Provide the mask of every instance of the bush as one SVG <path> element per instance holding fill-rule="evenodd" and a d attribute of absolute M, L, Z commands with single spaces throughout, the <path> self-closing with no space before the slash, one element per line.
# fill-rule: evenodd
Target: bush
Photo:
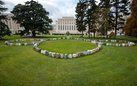
<path fill-rule="evenodd" d="M 109 38 L 115 37 L 114 36 L 114 32 L 112 32 L 109 34 Z"/>
<path fill-rule="evenodd" d="M 69 30 L 68 32 L 67 30 L 66 35 L 69 36 L 70 34 Z"/>

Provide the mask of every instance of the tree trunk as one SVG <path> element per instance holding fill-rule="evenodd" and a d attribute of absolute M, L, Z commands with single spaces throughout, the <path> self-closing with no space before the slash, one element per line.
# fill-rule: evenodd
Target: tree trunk
<path fill-rule="evenodd" d="M 108 38 L 107 29 L 106 30 L 106 38 Z"/>
<path fill-rule="evenodd" d="M 115 33 L 114 37 L 116 40 L 117 28 L 117 24 L 118 12 L 118 5 L 117 7 L 118 3 L 118 0 L 116 0 L 116 20 L 115 29 Z"/>
<path fill-rule="evenodd" d="M 94 32 L 94 36 L 93 36 L 95 39 L 95 30 Z"/>
<path fill-rule="evenodd" d="M 88 33 L 88 38 L 90 38 L 90 24 L 87 26 L 89 26 L 88 31 L 89 35 Z"/>
<path fill-rule="evenodd" d="M 88 38 L 90 38 L 90 31 L 88 31 Z"/>
<path fill-rule="evenodd" d="M 82 32 L 82 39 L 83 37 L 83 30 Z"/>
<path fill-rule="evenodd" d="M 32 36 L 35 37 L 36 35 L 35 31 L 32 31 Z"/>

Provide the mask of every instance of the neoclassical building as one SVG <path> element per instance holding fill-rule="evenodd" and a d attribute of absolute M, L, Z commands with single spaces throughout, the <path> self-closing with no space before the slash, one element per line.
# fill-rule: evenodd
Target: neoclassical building
<path fill-rule="evenodd" d="M 56 24 L 52 24 L 53 28 L 52 32 L 51 30 L 50 33 L 52 35 L 62 35 L 66 34 L 67 31 L 71 32 L 69 33 L 73 35 L 80 34 L 82 33 L 78 31 L 76 25 L 76 19 L 75 21 L 74 17 L 61 17 L 63 18 L 59 18 L 56 22 Z M 86 30 L 85 32 L 84 30 L 84 34 L 88 31 Z"/>
<path fill-rule="evenodd" d="M 5 21 L 6 20 L 2 21 L 5 22 L 6 26 L 7 24 L 12 34 L 20 33 L 19 32 L 19 31 L 24 29 L 24 27 L 20 27 L 20 24 L 16 24 L 18 23 L 12 19 L 13 14 L 8 13 L 6 14 L 0 14 L 2 15 L 6 15 L 7 16 L 7 20 Z"/>

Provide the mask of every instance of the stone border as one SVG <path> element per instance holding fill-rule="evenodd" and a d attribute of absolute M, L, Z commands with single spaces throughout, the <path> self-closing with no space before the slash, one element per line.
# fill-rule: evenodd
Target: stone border
<path fill-rule="evenodd" d="M 44 39 L 18 39 L 16 40 L 5 41 L 5 44 L 9 46 L 22 46 L 26 45 L 24 46 L 29 45 L 33 45 L 38 42 L 25 43 L 11 43 L 13 42 L 26 41 L 39 41 Z"/>
<path fill-rule="evenodd" d="M 95 40 L 95 42 L 101 45 L 112 46 L 120 47 L 123 46 L 121 47 L 131 46 L 135 46 L 135 43 L 133 42 L 120 40 Z M 121 44 L 117 44 L 119 43 L 113 44 L 116 42 L 123 43 Z M 114 42 L 112 43 L 102 43 L 104 42 Z"/>
<path fill-rule="evenodd" d="M 93 42 L 89 40 L 85 39 L 77 38 L 68 38 L 62 37 L 64 38 L 53 38 L 40 41 L 35 44 L 34 43 L 34 48 L 37 52 L 41 52 L 40 53 L 45 55 L 48 56 L 59 58 L 74 58 L 87 55 L 94 53 L 101 49 L 101 45 Z M 38 46 L 39 45 L 44 42 L 52 40 L 59 40 L 60 39 L 74 39 L 78 40 L 89 41 L 90 42 L 98 45 L 99 46 L 94 49 L 80 52 L 78 52 L 74 54 L 68 54 L 70 55 L 66 54 L 62 54 L 48 51 L 39 49 Z"/>

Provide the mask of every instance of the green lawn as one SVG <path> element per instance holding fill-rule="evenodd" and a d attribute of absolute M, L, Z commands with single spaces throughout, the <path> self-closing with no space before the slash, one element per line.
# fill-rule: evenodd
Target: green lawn
<path fill-rule="evenodd" d="M 67 54 L 65 53 L 69 54 L 73 54 L 73 53 L 85 51 L 93 49 L 97 47 L 97 45 L 92 43 L 83 41 L 82 40 L 78 40 L 72 39 L 74 40 L 70 39 L 63 39 L 59 40 L 55 40 L 49 41 L 43 43 L 38 46 L 40 49 L 49 51 L 58 53 Z"/>
<path fill-rule="evenodd" d="M 101 50 L 97 52 L 94 54 L 81 57 L 74 59 L 58 59 L 51 57 L 46 56 L 37 52 L 33 49 L 33 45 L 27 46 L 14 46 L 0 47 L 0 86 L 136 86 L 137 84 L 137 38 L 125 37 L 118 37 L 118 40 L 127 40 L 136 42 L 136 46 L 130 47 L 118 47 L 106 46 L 102 46 Z M 21 37 L 19 36 L 13 36 L 9 37 L 7 36 L 2 39 L 7 39 L 9 40 L 14 39 L 18 39 Z M 51 37 L 53 36 L 42 36 L 38 38 L 46 38 Z M 4 40 L 0 40 L 0 45 L 4 45 Z M 48 41 L 50 42 L 45 42 L 48 43 L 53 42 L 54 44 L 54 41 Z M 88 43 L 89 42 L 79 41 L 80 42 Z M 42 44 L 38 47 L 42 46 L 45 44 L 44 43 Z M 61 36 L 56 36 L 59 37 Z M 95 38 L 90 38 L 93 39 Z"/>

